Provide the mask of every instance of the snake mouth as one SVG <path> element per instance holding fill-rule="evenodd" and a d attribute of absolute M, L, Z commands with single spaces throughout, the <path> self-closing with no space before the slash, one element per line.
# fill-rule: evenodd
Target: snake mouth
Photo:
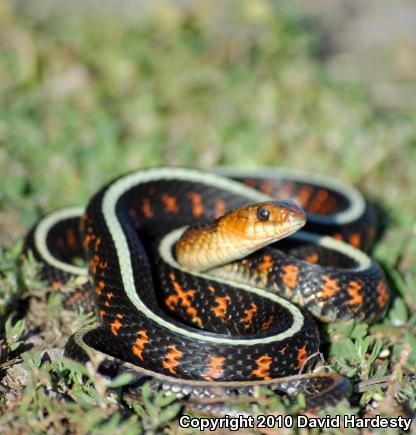
<path fill-rule="evenodd" d="M 234 234 L 237 240 L 234 242 L 236 247 L 240 245 L 245 247 L 252 246 L 252 249 L 250 253 L 290 236 L 300 230 L 304 226 L 304 222 L 293 222 L 286 225 L 279 225 L 277 228 L 273 227 L 269 229 L 262 229 L 262 231 L 253 231 L 253 233 L 248 233 L 234 232 L 230 231 L 230 235 Z"/>

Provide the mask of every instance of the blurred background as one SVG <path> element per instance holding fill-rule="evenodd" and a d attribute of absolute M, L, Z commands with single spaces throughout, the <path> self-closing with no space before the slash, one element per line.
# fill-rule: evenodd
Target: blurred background
<path fill-rule="evenodd" d="M 415 260 L 416 98 L 416 6 L 413 0 L 339 0 L 296 0 L 292 2 L 257 0 L 161 0 L 152 2 L 142 0 L 106 1 L 0 0 L 0 242 L 6 245 L 22 237 L 27 228 L 42 212 L 70 204 L 83 203 L 103 183 L 128 170 L 157 165 L 182 165 L 206 168 L 227 164 L 244 168 L 259 166 L 283 166 L 330 175 L 356 186 L 387 212 L 389 227 L 375 254 L 385 262 L 400 269 L 413 289 L 415 281 L 411 266 Z"/>

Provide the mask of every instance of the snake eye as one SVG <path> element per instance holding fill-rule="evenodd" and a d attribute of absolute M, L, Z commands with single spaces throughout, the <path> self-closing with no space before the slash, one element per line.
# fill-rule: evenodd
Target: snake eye
<path fill-rule="evenodd" d="M 257 209 L 257 216 L 259 220 L 263 221 L 267 221 L 270 215 L 270 210 L 266 208 L 261 207 Z"/>

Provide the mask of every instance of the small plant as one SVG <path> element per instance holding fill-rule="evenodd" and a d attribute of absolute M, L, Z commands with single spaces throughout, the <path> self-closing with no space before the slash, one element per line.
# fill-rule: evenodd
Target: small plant
<path fill-rule="evenodd" d="M 24 342 L 21 338 L 25 330 L 25 319 L 18 320 L 15 324 L 12 324 L 12 319 L 10 318 L 6 321 L 5 328 L 5 336 L 8 349 L 11 353 L 17 351 L 18 349 Z"/>
<path fill-rule="evenodd" d="M 4 316 L 9 312 L 10 308 L 17 299 L 21 292 L 19 282 L 20 259 L 22 244 L 17 242 L 11 249 L 6 250 L 0 246 L 0 319 L 5 317 Z"/>
<path fill-rule="evenodd" d="M 142 404 L 131 402 L 132 409 L 141 417 L 143 427 L 146 433 L 150 434 L 155 433 L 159 433 L 169 422 L 173 421 L 180 411 L 182 406 L 176 401 L 176 396 L 173 394 L 166 395 L 162 390 L 156 393 L 152 392 L 149 381 L 143 385 L 141 397 L 142 399 Z"/>

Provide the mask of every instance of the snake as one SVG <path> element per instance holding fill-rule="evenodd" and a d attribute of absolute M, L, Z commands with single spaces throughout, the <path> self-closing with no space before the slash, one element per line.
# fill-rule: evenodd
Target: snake
<path fill-rule="evenodd" d="M 324 176 L 280 169 L 207 171 L 174 167 L 157 167 L 128 173 L 110 182 L 93 195 L 86 207 L 72 207 L 51 212 L 40 219 L 27 234 L 24 252 L 31 252 L 40 265 L 40 277 L 56 289 L 74 278 L 86 294 L 93 294 L 97 324 L 83 328 L 70 337 L 65 347 L 65 356 L 87 363 L 92 354 L 102 355 L 102 371 L 112 376 L 126 371 L 134 375 L 132 386 L 139 388 L 147 380 L 153 390 L 161 389 L 193 401 L 256 392 L 260 386 L 293 398 L 302 392 L 308 406 L 321 408 L 350 396 L 351 386 L 346 378 L 333 371 L 301 373 L 319 354 L 320 341 L 317 322 L 361 321 L 371 323 L 380 320 L 388 308 L 391 295 L 381 267 L 368 256 L 376 236 L 375 211 L 355 188 Z"/>

